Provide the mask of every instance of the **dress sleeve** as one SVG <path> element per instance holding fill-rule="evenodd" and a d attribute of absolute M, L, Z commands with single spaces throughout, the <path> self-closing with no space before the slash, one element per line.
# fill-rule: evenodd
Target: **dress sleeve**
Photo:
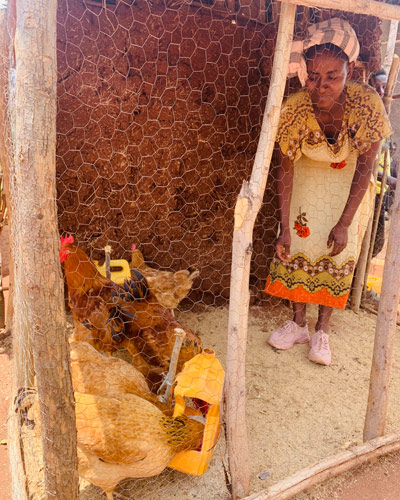
<path fill-rule="evenodd" d="M 304 109 L 302 93 L 298 93 L 291 96 L 284 102 L 282 106 L 276 141 L 278 143 L 283 155 L 287 156 L 294 162 L 300 158 L 301 154 L 301 142 L 305 135 L 306 125 L 305 113 Z"/>
<path fill-rule="evenodd" d="M 387 138 L 393 133 L 392 129 L 383 104 L 382 100 L 376 92 L 371 88 L 367 88 L 357 100 L 356 107 L 351 111 L 352 123 L 350 123 L 350 134 L 352 138 L 353 147 L 361 154 L 369 150 L 372 144 Z"/>

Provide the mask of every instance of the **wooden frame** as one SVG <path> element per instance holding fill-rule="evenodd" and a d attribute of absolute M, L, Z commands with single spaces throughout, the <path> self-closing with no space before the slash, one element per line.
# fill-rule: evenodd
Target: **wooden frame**
<path fill-rule="evenodd" d="M 15 287 L 21 295 L 17 304 L 14 327 L 17 337 L 16 348 L 24 348 L 30 363 L 20 367 L 23 371 L 17 373 L 17 383 L 26 383 L 32 379 L 35 367 L 39 389 L 45 395 L 40 402 L 45 448 L 53 460 L 45 464 L 47 489 L 56 493 L 59 500 L 72 500 L 77 497 L 76 446 L 73 406 L 72 386 L 68 371 L 61 363 L 69 357 L 64 334 L 65 328 L 62 285 L 58 257 L 58 234 L 54 203 L 46 204 L 49 192 L 55 194 L 55 47 L 56 1 L 52 0 L 45 7 L 32 0 L 10 0 L 10 4 L 16 3 L 17 35 L 15 40 L 16 68 L 16 82 L 15 141 L 13 181 L 9 191 L 15 199 L 24 200 L 12 214 L 16 221 L 29 221 L 35 230 L 30 235 L 31 248 L 27 255 L 26 233 L 18 233 L 17 223 L 11 220 L 12 246 L 19 249 L 15 264 Z M 250 181 L 244 182 L 235 207 L 235 222 L 233 240 L 232 273 L 227 355 L 226 414 L 229 461 L 234 498 L 248 495 L 250 476 L 245 417 L 245 362 L 248 314 L 250 261 L 252 250 L 252 233 L 255 220 L 261 205 L 268 174 L 286 79 L 290 44 L 293 34 L 296 5 L 343 10 L 400 21 L 400 7 L 370 0 L 285 0 L 282 5 L 272 77 L 258 148 Z M 392 341 L 394 305 L 399 295 L 400 267 L 396 259 L 396 245 L 400 238 L 400 185 L 398 184 L 395 201 L 394 217 L 398 221 L 391 226 L 378 322 L 371 382 L 369 407 L 374 409 L 373 423 L 364 431 L 366 436 L 384 432 L 385 401 L 380 401 L 376 394 L 381 395 L 390 377 L 390 345 Z M 44 278 L 40 283 L 47 283 L 46 290 L 40 289 L 37 282 L 25 273 L 24 262 L 32 261 L 39 265 L 45 259 L 49 267 L 44 270 L 37 265 L 32 276 Z M 322 467 L 318 466 L 309 473 L 316 478 L 311 484 L 316 484 L 328 476 L 317 473 Z M 42 366 L 39 362 L 44 353 L 48 359 L 56 360 L 53 366 Z M 343 456 L 349 468 L 359 463 L 352 459 L 354 452 Z M 284 500 L 287 496 L 269 497 L 258 494 L 249 498 Z M 40 290 L 40 297 L 52 297 L 51 307 L 37 299 Z M 51 382 L 54 391 L 47 395 L 43 388 Z M 226 0 L 229 11 L 235 8 L 234 0 Z M 54 422 L 63 422 L 63 432 L 59 433 L 59 426 L 55 429 Z M 47 330 L 47 324 L 55 326 L 52 332 Z M 34 344 L 26 341 L 34 334 Z M 39 92 L 41 105 L 36 105 Z M 48 321 L 49 310 L 53 317 Z M 47 269 L 54 269 L 50 276 Z M 31 252 L 34 247 L 34 260 Z"/>
<path fill-rule="evenodd" d="M 261 203 L 270 161 L 282 99 L 280 92 L 276 93 L 274 84 L 284 89 L 287 72 L 287 58 L 280 59 L 282 48 L 285 42 L 278 36 L 272 76 L 262 130 L 250 183 L 244 182 L 236 204 L 233 243 L 227 358 L 226 412 L 228 451 L 233 494 L 233 498 L 242 497 L 248 490 L 249 482 L 248 446 L 245 428 L 245 359 L 247 335 L 250 260 L 252 248 L 252 229 Z M 394 211 L 398 224 L 394 224 L 390 231 L 388 249 L 390 258 L 387 271 L 385 266 L 382 294 L 385 298 L 380 305 L 381 318 L 378 317 L 373 364 L 371 374 L 370 396 L 366 420 L 365 439 L 382 435 L 385 426 L 387 398 L 387 385 L 390 378 L 391 354 L 391 347 L 396 321 L 398 297 L 400 292 L 400 264 L 394 260 L 395 238 L 400 242 L 400 214 Z M 280 0 L 282 4 L 279 29 L 285 36 L 287 57 L 290 51 L 289 42 L 293 35 L 294 17 L 295 11 L 289 9 L 289 5 L 300 5 L 347 11 L 389 19 L 400 20 L 400 7 L 370 0 Z M 248 498 L 262 500 L 282 500 L 287 497 L 256 495 Z M 400 197 L 400 183 L 398 183 L 396 194 L 397 204 Z M 263 132 L 265 129 L 270 130 L 268 140 Z"/>
<path fill-rule="evenodd" d="M 373 0 L 279 0 L 277 1 L 298 5 L 302 5 L 310 7 L 318 7 L 324 9 L 332 9 L 350 12 L 378 17 L 382 19 L 400 20 L 400 6 L 390 4 Z"/>
<path fill-rule="evenodd" d="M 233 245 L 229 315 L 226 382 L 226 418 L 229 462 L 234 498 L 248 494 L 250 479 L 245 413 L 246 396 L 245 375 L 245 363 L 249 300 L 249 282 L 253 227 L 263 199 L 278 125 L 281 105 L 286 82 L 290 51 L 286 49 L 290 47 L 293 35 L 296 7 L 283 3 L 281 12 L 270 87 L 252 174 L 249 182 L 244 182 L 235 207 Z"/>

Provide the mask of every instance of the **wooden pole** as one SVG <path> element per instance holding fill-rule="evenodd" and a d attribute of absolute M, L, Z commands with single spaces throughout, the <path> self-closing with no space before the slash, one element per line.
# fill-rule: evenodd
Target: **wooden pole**
<path fill-rule="evenodd" d="M 400 434 L 397 433 L 379 438 L 357 446 L 351 449 L 327 458 L 312 466 L 304 469 L 260 492 L 247 497 L 242 500 L 286 500 L 301 492 L 347 471 L 377 458 L 400 450 Z"/>
<path fill-rule="evenodd" d="M 364 440 L 368 440 L 384 434 L 386 421 L 389 387 L 390 383 L 393 353 L 393 343 L 396 330 L 396 323 L 400 292 L 400 258 L 398 249 L 400 240 L 400 182 L 398 182 L 396 188 L 385 260 L 381 294 L 379 303 L 370 380 L 369 395 L 364 430 Z"/>
<path fill-rule="evenodd" d="M 380 2 L 373 0 L 279 0 L 279 1 L 297 5 L 302 5 L 310 7 L 316 7 L 324 9 L 332 9 L 379 17 L 383 19 L 400 20 L 400 6 L 389 4 L 385 2 Z"/>
<path fill-rule="evenodd" d="M 355 271 L 355 274 L 352 285 L 351 302 L 351 308 L 355 313 L 359 313 L 361 302 L 362 297 L 366 264 L 368 257 L 368 253 L 370 245 L 373 221 L 373 216 L 371 215 L 369 219 L 362 243 L 360 253 Z M 378 156 L 380 156 L 381 149 L 379 149 Z M 380 160 L 378 158 L 377 162 Z"/>
<path fill-rule="evenodd" d="M 12 2 L 10 0 L 8 10 L 4 8 L 0 10 L 0 87 L 3 91 L 0 98 L 0 117 L 1 121 L 0 144 L 0 163 L 3 174 L 8 219 L 10 221 L 12 216 L 11 212 L 10 191 L 10 186 L 9 182 L 12 159 L 12 152 L 10 144 L 11 133 L 9 117 L 9 110 L 13 104 L 9 103 L 9 92 L 7 92 L 9 85 L 8 81 L 11 64 L 11 54 L 10 47 L 12 46 L 10 34 L 15 32 L 15 20 L 10 14 Z M 8 303 L 6 323 L 6 333 L 12 332 L 13 304 L 13 275 L 12 256 L 10 252 L 9 277 L 9 286 Z M 11 249 L 11 236 L 9 233 L 9 245 Z"/>
<path fill-rule="evenodd" d="M 363 292 L 367 281 L 376 233 L 375 229 L 375 236 L 373 236 L 373 217 L 370 217 L 367 229 L 365 233 L 359 258 L 357 264 L 356 274 L 353 283 L 353 288 L 351 300 L 351 307 L 354 312 L 358 313 L 360 308 Z M 400 63 L 399 57 L 396 54 L 393 56 L 391 69 L 388 76 L 388 80 L 383 101 L 387 114 L 390 115 L 392 98 L 391 98 L 397 79 Z M 376 180 L 381 153 L 381 149 L 379 149 L 374 173 L 374 177 Z M 383 182 L 381 182 L 382 189 L 381 194 L 383 190 Z"/>
<path fill-rule="evenodd" d="M 0 9 L 0 86 L 2 90 L 0 100 L 0 115 L 1 119 L 0 140 L 0 163 L 3 171 L 9 220 L 11 220 L 9 181 L 11 168 L 13 163 L 13 152 L 11 146 L 11 126 L 9 118 L 11 115 L 10 111 L 15 110 L 15 100 L 10 101 L 9 74 L 13 65 L 12 41 L 15 30 L 15 4 L 14 0 L 9 0 L 7 8 Z M 21 449 L 19 418 L 10 406 L 8 418 L 8 440 L 9 460 L 11 476 L 11 492 L 13 500 L 28 500 L 27 485 L 24 466 L 24 462 Z M 12 255 L 10 255 L 10 286 L 8 302 L 8 310 L 6 323 L 7 331 L 12 331 L 12 303 L 13 297 L 12 286 L 13 282 L 12 275 L 13 266 L 12 261 Z M 14 361 L 14 376 L 12 382 L 12 393 L 16 392 L 16 379 L 15 375 L 18 362 Z M 14 338 L 13 352 L 15 361 L 17 348 Z M 11 234 L 10 236 L 10 248 L 11 246 Z"/>
<path fill-rule="evenodd" d="M 252 236 L 255 220 L 262 203 L 279 120 L 280 111 L 286 80 L 290 50 L 293 34 L 296 6 L 283 3 L 280 19 L 270 86 L 256 155 L 250 182 L 244 182 L 236 204 L 234 225 L 228 335 L 226 384 L 225 388 L 227 437 L 229 464 L 232 486 L 232 495 L 234 499 L 248 495 L 250 479 L 248 448 L 245 413 L 246 407 L 245 362 L 248 318 L 250 265 L 252 250 Z"/>
<path fill-rule="evenodd" d="M 381 189 L 378 200 L 378 204 L 373 218 L 372 216 L 373 221 L 371 233 L 369 241 L 369 248 L 362 285 L 361 290 L 362 288 L 361 300 L 365 299 L 365 295 L 371 262 L 373 257 L 373 253 L 378 227 L 380 215 L 382 209 L 384 196 L 385 192 L 384 187 L 386 183 L 387 177 L 387 171 L 389 154 L 389 146 L 388 146 L 384 153 L 383 170 L 381 181 Z M 382 156 L 382 149 L 379 155 Z"/>
<path fill-rule="evenodd" d="M 16 32 L 14 44 L 16 67 L 15 105 L 14 174 L 10 180 L 13 203 L 12 218 L 15 294 L 15 313 L 14 332 L 22 353 L 30 358 L 29 350 L 32 349 L 38 390 L 41 419 L 46 499 L 75 500 L 78 496 L 78 484 L 75 415 L 69 360 L 64 304 L 64 292 L 59 255 L 59 240 L 56 205 L 55 158 L 56 136 L 56 91 L 57 73 L 56 50 L 56 23 L 57 1 L 38 2 L 34 0 L 16 0 Z M 32 376 L 32 367 L 29 367 L 28 378 Z M 31 339 L 30 345 L 25 339 Z"/>
<path fill-rule="evenodd" d="M 398 28 L 399 20 L 391 20 L 390 25 L 387 44 L 386 49 L 386 54 L 384 60 L 383 66 L 387 73 L 389 72 L 392 62 L 393 57 L 395 52 L 395 48 L 397 37 Z"/>

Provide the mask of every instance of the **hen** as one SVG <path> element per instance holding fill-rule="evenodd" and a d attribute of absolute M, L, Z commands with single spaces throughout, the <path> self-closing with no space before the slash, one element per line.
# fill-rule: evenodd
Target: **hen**
<path fill-rule="evenodd" d="M 149 402 L 133 394 L 123 394 L 111 397 L 105 397 L 75 392 L 75 413 L 76 417 L 79 475 L 91 483 L 103 489 L 109 500 L 113 500 L 113 492 L 118 482 L 126 478 L 137 478 L 150 477 L 158 474 L 166 468 L 174 456 L 185 450 L 197 449 L 201 444 L 204 428 L 203 424 L 184 415 L 176 418 L 167 417 L 157 408 Z M 32 428 L 38 437 L 41 432 L 38 398 L 35 390 L 22 388 L 17 395 L 15 404 L 23 422 Z"/>
<path fill-rule="evenodd" d="M 199 276 L 199 271 L 191 267 L 185 270 L 174 272 L 159 270 L 150 267 L 146 265 L 142 253 L 137 249 L 134 243 L 131 248 L 132 252 L 130 265 L 131 269 L 137 269 L 143 274 L 147 281 L 150 291 L 156 298 L 161 305 L 168 309 L 174 310 L 178 305 L 188 294 L 193 284 L 194 279 Z"/>
<path fill-rule="evenodd" d="M 182 328 L 186 334 L 178 360 L 178 371 L 182 368 L 183 364 L 202 350 L 202 343 L 193 331 L 176 321 L 169 310 L 159 304 L 149 291 L 147 282 L 139 271 L 133 272 L 133 278 L 122 286 L 117 285 L 100 274 L 93 262 L 82 250 L 74 246 L 72 236 L 61 240 L 60 258 L 63 263 L 69 295 L 69 301 L 73 315 L 75 328 L 73 340 L 83 340 L 91 344 L 98 350 L 103 350 L 111 353 L 120 348 L 126 348 L 131 355 L 133 364 L 146 376 L 147 380 L 156 385 L 160 383 L 160 374 L 167 372 L 175 340 L 175 328 Z"/>
<path fill-rule="evenodd" d="M 89 343 L 70 340 L 70 356 L 72 376 L 72 380 L 74 391 L 78 392 L 104 396 L 110 396 L 124 394 L 134 394 L 154 404 L 166 413 L 168 407 L 163 408 L 156 396 L 151 392 L 144 375 L 133 366 L 123 360 L 116 357 L 109 357 L 105 356 L 92 347 Z"/>

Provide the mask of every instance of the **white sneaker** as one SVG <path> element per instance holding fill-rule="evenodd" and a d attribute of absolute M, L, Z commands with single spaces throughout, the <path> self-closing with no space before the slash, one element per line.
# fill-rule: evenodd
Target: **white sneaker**
<path fill-rule="evenodd" d="M 306 321 L 305 326 L 301 327 L 298 324 L 291 320 L 288 320 L 283 327 L 273 332 L 270 337 L 268 341 L 269 344 L 274 347 L 281 350 L 287 350 L 293 347 L 294 344 L 301 343 L 306 343 L 310 341 L 310 337 L 308 331 L 308 321 Z"/>
<path fill-rule="evenodd" d="M 311 345 L 308 357 L 309 360 L 316 363 L 328 366 L 331 364 L 331 351 L 329 345 L 329 336 L 323 330 L 319 330 L 313 334 L 310 345 Z"/>

